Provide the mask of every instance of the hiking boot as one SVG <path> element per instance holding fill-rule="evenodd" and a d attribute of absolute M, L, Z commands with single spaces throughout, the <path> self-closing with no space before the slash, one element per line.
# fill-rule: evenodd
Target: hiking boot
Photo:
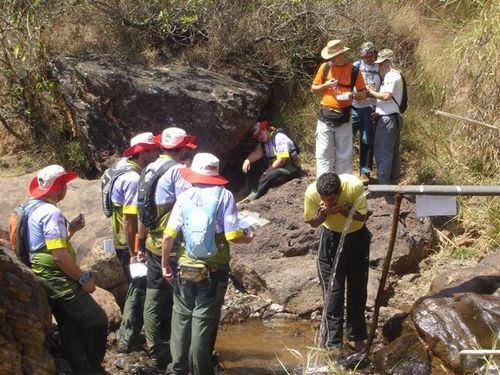
<path fill-rule="evenodd" d="M 245 199 L 245 201 L 253 201 L 257 199 L 258 197 L 258 192 L 254 191 L 252 191 Z"/>
<path fill-rule="evenodd" d="M 328 356 L 332 358 L 335 358 L 340 356 L 344 353 L 342 344 L 335 344 L 337 345 L 332 345 L 328 347 L 327 352 L 328 350 Z"/>
<path fill-rule="evenodd" d="M 361 173 L 360 175 L 360 179 L 364 185 L 368 185 L 370 181 L 370 179 L 369 174 L 365 173 Z"/>

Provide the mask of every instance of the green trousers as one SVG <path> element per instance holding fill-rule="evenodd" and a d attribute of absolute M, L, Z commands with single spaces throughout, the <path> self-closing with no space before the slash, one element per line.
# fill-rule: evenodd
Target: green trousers
<path fill-rule="evenodd" d="M 57 322 L 59 331 L 62 339 L 62 348 L 63 354 L 69 361 L 75 375 L 88 374 L 100 369 L 105 354 L 108 329 L 108 320 L 105 312 L 88 293 L 83 292 L 79 287 L 75 292 L 67 296 L 61 298 L 49 300 L 53 314 Z"/>
<path fill-rule="evenodd" d="M 143 326 L 143 310 L 145 301 L 146 283 L 146 277 L 139 277 L 131 280 L 128 290 L 122 316 L 122 321 L 119 329 L 117 333 L 117 342 L 118 350 L 122 352 L 129 352 L 137 345 L 139 341 L 138 339 Z"/>
<path fill-rule="evenodd" d="M 228 282 L 228 273 L 224 271 L 212 272 L 209 277 L 200 283 L 195 283 L 177 278 L 174 288 L 174 302 L 172 320 L 171 347 L 172 361 L 167 369 L 167 375 L 186 375 L 190 373 L 194 375 L 214 375 L 213 353 L 220 317 L 221 309 L 223 304 Z"/>
<path fill-rule="evenodd" d="M 149 353 L 155 367 L 162 369 L 166 368 L 171 359 L 169 343 L 170 338 L 172 311 L 172 288 L 163 278 L 161 266 L 161 257 L 147 250 L 147 269 L 146 295 L 144 305 L 144 325 L 146 340 L 149 349 Z M 176 269 L 175 262 L 171 260 L 170 264 L 174 270 Z"/>

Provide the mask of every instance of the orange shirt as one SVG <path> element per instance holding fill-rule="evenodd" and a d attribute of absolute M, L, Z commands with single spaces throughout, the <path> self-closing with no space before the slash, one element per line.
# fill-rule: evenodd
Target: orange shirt
<path fill-rule="evenodd" d="M 347 63 L 347 64 L 340 66 L 333 64 L 327 76 L 327 80 L 334 78 L 343 86 L 331 87 L 326 88 L 321 94 L 321 105 L 326 107 L 335 108 L 344 108 L 352 105 L 352 99 L 344 100 L 337 100 L 336 96 L 347 92 L 351 92 L 351 85 L 352 63 Z M 320 85 L 324 83 L 323 78 L 324 70 L 326 66 L 326 61 L 319 68 L 313 81 L 314 84 Z M 355 84 L 357 91 L 361 91 L 365 89 L 365 83 L 362 74 L 358 73 Z"/>

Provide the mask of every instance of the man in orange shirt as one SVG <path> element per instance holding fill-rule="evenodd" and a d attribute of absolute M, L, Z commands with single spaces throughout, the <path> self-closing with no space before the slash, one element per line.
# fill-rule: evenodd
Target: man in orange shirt
<path fill-rule="evenodd" d="M 321 64 L 312 83 L 311 92 L 321 95 L 321 107 L 318 113 L 318 119 L 316 131 L 316 173 L 317 177 L 327 172 L 339 174 L 352 173 L 352 151 L 353 147 L 351 115 L 352 99 L 363 100 L 366 96 L 365 84 L 363 78 L 358 69 L 353 69 L 353 64 L 347 60 L 344 53 L 350 49 L 344 46 L 341 40 L 330 40 L 321 52 L 322 58 L 327 61 Z M 357 92 L 352 93 L 355 87 Z"/>

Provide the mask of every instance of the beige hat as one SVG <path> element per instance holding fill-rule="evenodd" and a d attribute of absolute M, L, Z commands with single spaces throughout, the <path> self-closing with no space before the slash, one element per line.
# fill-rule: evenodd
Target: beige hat
<path fill-rule="evenodd" d="M 373 62 L 379 64 L 387 60 L 393 61 L 395 59 L 395 55 L 393 51 L 389 49 L 382 49 L 378 54 L 377 59 Z"/>
<path fill-rule="evenodd" d="M 325 47 L 321 50 L 321 55 L 323 59 L 328 60 L 336 56 L 349 50 L 350 48 L 344 46 L 341 40 L 330 40 Z"/>

